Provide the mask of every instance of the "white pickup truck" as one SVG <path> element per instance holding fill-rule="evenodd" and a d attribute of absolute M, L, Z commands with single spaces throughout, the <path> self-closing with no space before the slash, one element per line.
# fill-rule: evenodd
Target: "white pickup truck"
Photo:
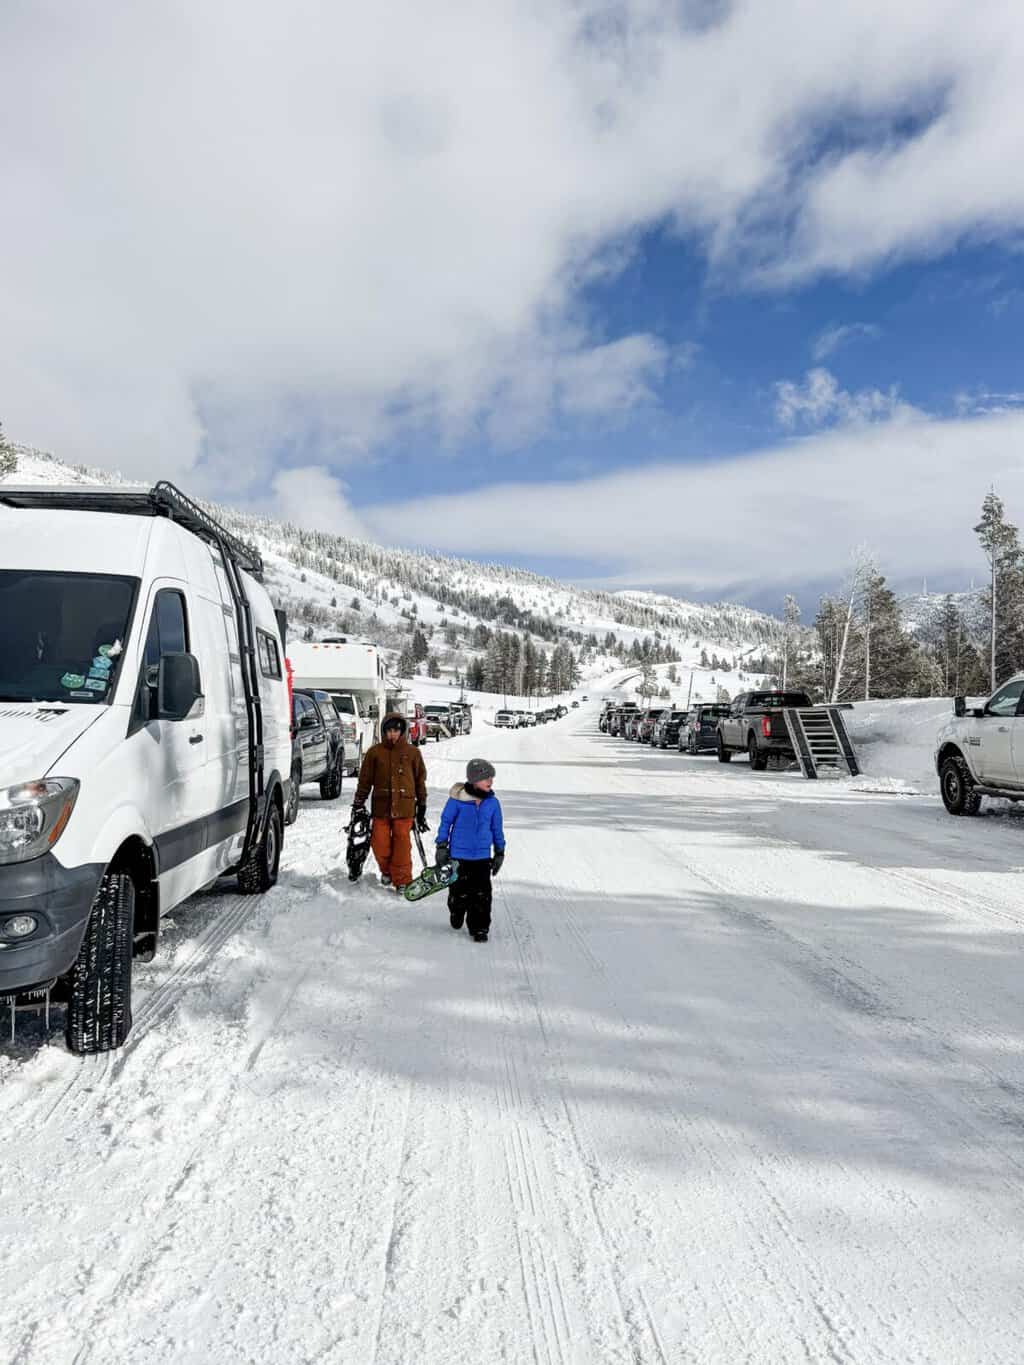
<path fill-rule="evenodd" d="M 952 815 L 975 815 L 984 796 L 1024 800 L 1024 672 L 1014 676 L 1001 686 L 982 707 L 968 708 L 964 697 L 957 697 L 954 702 L 954 715 L 940 731 L 937 738 L 936 763 L 942 798 L 946 808 Z"/>

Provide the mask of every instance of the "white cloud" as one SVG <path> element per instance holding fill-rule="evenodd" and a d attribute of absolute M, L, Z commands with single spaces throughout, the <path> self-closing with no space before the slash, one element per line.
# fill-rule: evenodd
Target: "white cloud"
<path fill-rule="evenodd" d="M 869 540 L 886 574 L 894 581 L 942 572 L 967 579 L 980 573 L 979 551 L 972 530 L 984 494 L 994 483 L 1010 508 L 1024 506 L 1024 412 L 979 419 L 940 422 L 918 417 L 847 427 L 711 464 L 658 465 L 585 480 L 498 486 L 396 506 L 361 509 L 369 531 L 393 540 L 395 526 L 407 527 L 406 539 L 447 551 L 483 557 L 550 556 L 605 566 L 606 579 L 622 586 L 684 586 L 708 594 L 790 587 L 841 573 L 852 547 Z"/>
<path fill-rule="evenodd" d="M 858 323 L 848 324 L 833 324 L 822 331 L 815 340 L 812 349 L 813 358 L 820 363 L 841 347 L 855 340 L 874 340 L 881 336 L 881 328 L 873 323 Z"/>
<path fill-rule="evenodd" d="M 343 484 L 322 465 L 292 468 L 277 475 L 273 482 L 274 502 L 263 510 L 276 519 L 359 539 L 369 538 L 358 515 L 349 504 Z"/>
<path fill-rule="evenodd" d="M 776 418 L 783 426 L 790 427 L 802 423 L 812 428 L 830 424 L 849 425 L 882 420 L 905 419 L 924 415 L 901 399 L 895 385 L 887 391 L 871 388 L 851 392 L 841 388 L 837 379 L 829 370 L 819 367 L 808 371 L 803 386 L 787 380 L 776 384 Z"/>
<path fill-rule="evenodd" d="M 753 269 L 779 282 L 825 270 L 857 272 L 896 255 L 939 251 L 964 235 L 995 238 L 1024 226 L 1024 177 L 1019 176 L 1019 73 L 1024 63 L 1024 10 L 1001 0 L 792 0 L 680 6 L 672 0 L 554 0 L 331 5 L 325 0 L 132 3 L 126 0 L 0 6 L 0 158 L 5 208 L 0 220 L 0 403 L 11 435 L 132 472 L 186 473 L 202 454 L 209 484 L 268 478 L 283 439 L 289 459 L 336 463 L 429 423 L 451 434 L 490 423 L 505 443 L 517 438 L 511 396 L 521 395 L 525 436 L 556 414 L 586 414 L 645 399 L 659 375 L 656 340 L 609 337 L 580 315 L 580 286 L 625 260 L 634 234 L 666 220 L 703 243 L 715 267 L 740 281 Z M 557 383 L 523 365 L 523 356 L 551 359 Z M 251 407 L 265 419 L 250 463 Z M 863 139 L 828 142 L 838 122 Z"/>

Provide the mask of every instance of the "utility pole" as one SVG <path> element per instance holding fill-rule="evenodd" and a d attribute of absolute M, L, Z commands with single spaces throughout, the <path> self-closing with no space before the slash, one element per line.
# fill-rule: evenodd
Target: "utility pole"
<path fill-rule="evenodd" d="M 686 710 L 689 711 L 693 688 L 693 684 L 694 674 L 691 668 Z"/>

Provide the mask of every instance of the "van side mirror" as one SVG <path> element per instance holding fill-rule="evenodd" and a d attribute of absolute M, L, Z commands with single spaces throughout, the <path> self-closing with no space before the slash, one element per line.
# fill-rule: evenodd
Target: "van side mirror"
<path fill-rule="evenodd" d="M 954 698 L 954 715 L 961 718 L 966 716 L 966 698 L 963 696 L 958 696 Z"/>
<path fill-rule="evenodd" d="M 161 657 L 158 668 L 156 718 L 175 721 L 184 720 L 203 696 L 198 662 L 194 655 L 187 653 L 170 653 Z"/>

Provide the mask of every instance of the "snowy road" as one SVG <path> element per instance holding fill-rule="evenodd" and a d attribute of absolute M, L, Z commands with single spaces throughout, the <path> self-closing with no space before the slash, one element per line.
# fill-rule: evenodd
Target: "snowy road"
<path fill-rule="evenodd" d="M 487 946 L 450 931 L 442 897 L 409 908 L 366 880 L 353 890 L 345 879 L 337 809 L 309 799 L 289 837 L 281 885 L 261 902 L 206 895 L 178 912 L 159 960 L 137 972 L 137 1026 L 124 1052 L 82 1064 L 30 1038 L 0 1052 L 3 1222 L 0 1359 L 25 1365 L 173 1361 L 409 1365 L 733 1362 L 1019 1362 L 1024 1338 L 1024 1019 L 1022 993 L 1024 823 L 1008 818 L 953 822 L 935 800 L 869 794 L 641 748 L 599 735 L 590 709 L 538 731 L 490 732 L 427 749 L 433 824 L 442 792 L 476 751 L 496 762 L 510 845 Z"/>

